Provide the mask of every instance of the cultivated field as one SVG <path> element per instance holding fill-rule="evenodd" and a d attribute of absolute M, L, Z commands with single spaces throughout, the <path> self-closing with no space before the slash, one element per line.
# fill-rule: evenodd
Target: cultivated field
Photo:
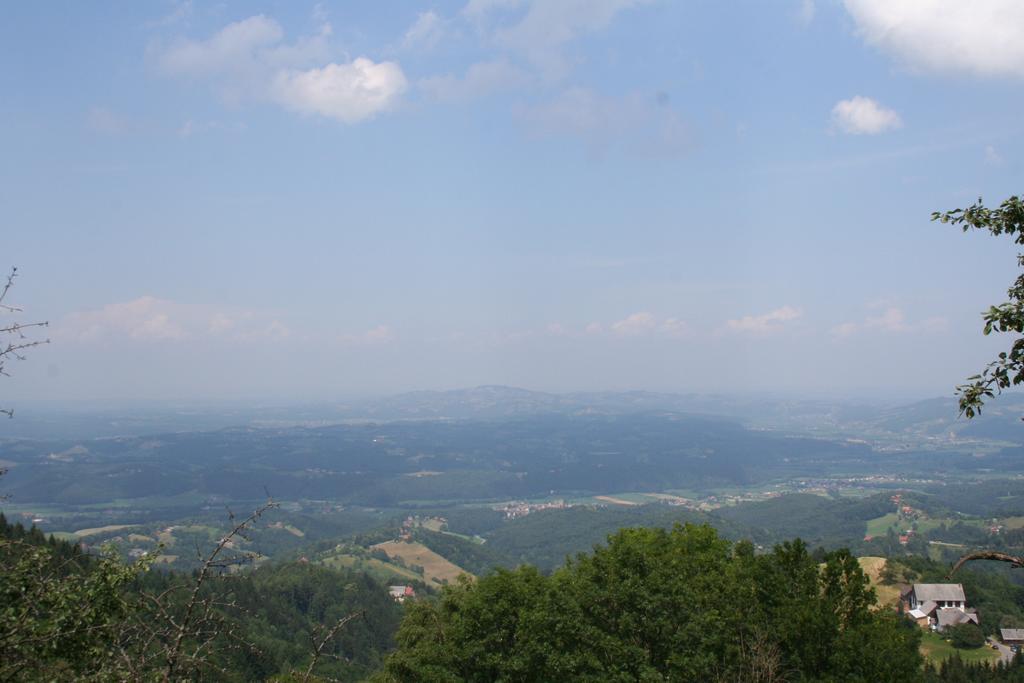
<path fill-rule="evenodd" d="M 440 583 L 453 582 L 462 574 L 472 575 L 421 544 L 416 542 L 389 541 L 372 546 L 370 550 L 383 550 L 391 559 L 400 558 L 407 568 L 416 565 L 423 567 L 423 576 L 426 581 Z"/>
<path fill-rule="evenodd" d="M 131 528 L 137 525 L 107 525 L 107 526 L 83 529 L 74 532 L 74 535 L 78 538 L 82 538 L 94 535 L 118 531 L 124 529 Z"/>

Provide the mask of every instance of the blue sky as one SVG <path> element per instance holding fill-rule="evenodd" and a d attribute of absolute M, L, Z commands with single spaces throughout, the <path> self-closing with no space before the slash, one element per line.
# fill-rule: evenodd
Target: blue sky
<path fill-rule="evenodd" d="M 11 299 L 25 308 L 22 319 L 48 319 L 53 343 L 12 368 L 4 395 L 28 398 L 329 398 L 497 383 L 547 390 L 634 389 L 900 397 L 948 393 L 1010 340 L 981 338 L 979 311 L 1002 299 L 1017 270 L 1011 243 L 930 223 L 929 212 L 1021 193 L 1024 86 L 1024 6 L 1014 0 L 881 0 L 740 2 L 607 0 L 470 0 L 466 2 L 20 3 L 0 28 L 0 219 L 4 228 L 4 260 L 23 272 Z"/>

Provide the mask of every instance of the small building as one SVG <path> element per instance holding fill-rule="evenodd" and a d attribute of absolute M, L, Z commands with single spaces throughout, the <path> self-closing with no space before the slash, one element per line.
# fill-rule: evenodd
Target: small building
<path fill-rule="evenodd" d="M 411 598 L 415 597 L 415 592 L 412 586 L 400 585 L 389 586 L 389 594 L 394 600 L 400 603 L 404 602 L 406 598 Z"/>
<path fill-rule="evenodd" d="M 901 596 L 908 615 L 920 626 L 942 632 L 948 627 L 966 623 L 978 624 L 979 620 L 976 610 L 968 607 L 962 584 L 914 584 Z"/>
<path fill-rule="evenodd" d="M 941 632 L 949 627 L 969 623 L 973 623 L 979 626 L 979 620 L 976 611 L 970 608 L 963 609 L 953 608 L 939 608 L 934 611 L 936 625 L 936 630 Z"/>
<path fill-rule="evenodd" d="M 1005 644 L 1009 646 L 1019 646 L 1024 645 L 1024 629 L 1006 628 L 1002 628 L 1000 631 L 1000 640 Z"/>
<path fill-rule="evenodd" d="M 929 602 L 934 602 L 937 608 L 966 608 L 966 598 L 962 584 L 920 584 L 914 583 L 906 594 L 911 610 L 919 608 Z"/>

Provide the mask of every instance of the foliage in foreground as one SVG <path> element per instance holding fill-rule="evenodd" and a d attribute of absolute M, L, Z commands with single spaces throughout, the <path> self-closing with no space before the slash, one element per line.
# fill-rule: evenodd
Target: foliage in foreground
<path fill-rule="evenodd" d="M 1011 663 L 1007 664 L 999 663 L 992 665 L 985 663 L 966 663 L 958 655 L 944 661 L 937 667 L 930 664 L 926 665 L 924 675 L 924 683 L 1024 683 L 1024 660 L 1020 655 L 1016 655 Z"/>
<path fill-rule="evenodd" d="M 623 529 L 590 555 L 580 555 L 548 578 L 529 566 L 495 572 L 474 583 L 467 580 L 445 590 L 439 602 L 417 602 L 408 610 L 398 634 L 399 649 L 388 659 L 381 681 L 544 681 L 549 680 L 658 681 L 918 681 L 922 674 L 918 629 L 893 613 L 872 610 L 875 595 L 855 558 L 843 550 L 828 555 L 823 568 L 800 541 L 782 544 L 766 555 L 756 555 L 750 543 L 730 544 L 708 527 L 689 525 L 672 529 Z"/>
<path fill-rule="evenodd" d="M 968 383 L 958 387 L 961 412 L 970 419 L 980 413 L 986 399 L 1003 390 L 1024 383 L 1024 338 L 1016 338 L 1007 352 L 1002 352 L 979 374 L 968 378 Z M 933 212 L 932 220 L 959 226 L 966 232 L 973 229 L 987 231 L 994 236 L 1007 235 L 1018 245 L 1024 245 L 1024 198 L 1013 196 L 1004 201 L 998 208 L 987 208 L 980 199 L 969 207 L 946 212 Z M 982 314 L 985 324 L 983 330 L 985 335 L 996 332 L 1024 333 L 1024 273 L 1017 277 L 1008 290 L 1008 301 L 990 308 Z M 1018 265 L 1024 268 L 1024 254 L 1018 254 Z"/>
<path fill-rule="evenodd" d="M 115 646 L 122 621 L 133 611 L 123 591 L 140 569 L 139 565 L 125 566 L 113 557 L 89 558 L 82 556 L 73 545 L 45 538 L 36 528 L 26 531 L 19 525 L 9 526 L 0 513 L 0 680 L 64 680 L 83 677 L 114 678 L 116 651 Z"/>
<path fill-rule="evenodd" d="M 38 530 L 7 524 L 0 514 L 0 681 L 101 680 L 212 680 L 235 681 L 267 680 L 281 675 L 309 681 L 308 673 L 340 681 L 362 680 L 381 666 L 384 654 L 391 649 L 401 612 L 382 585 L 365 575 L 304 564 L 268 566 L 238 575 L 221 574 L 200 585 L 195 602 L 190 600 L 198 574 L 176 574 L 148 571 L 145 562 L 125 565 L 113 557 L 92 557 L 81 554 L 75 545 L 45 537 Z"/>

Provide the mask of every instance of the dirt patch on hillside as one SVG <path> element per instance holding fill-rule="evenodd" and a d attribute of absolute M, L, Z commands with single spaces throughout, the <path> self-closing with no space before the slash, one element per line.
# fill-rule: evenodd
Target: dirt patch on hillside
<path fill-rule="evenodd" d="M 618 505 L 627 506 L 638 506 L 640 503 L 610 496 L 603 495 L 599 495 L 594 497 L 595 499 L 607 502 Z"/>
<path fill-rule="evenodd" d="M 429 582 L 442 583 L 446 581 L 452 583 L 462 574 L 472 575 L 433 551 L 419 543 L 414 542 L 389 541 L 372 546 L 371 549 L 384 551 L 390 559 L 400 558 L 406 567 L 410 568 L 414 565 L 422 566 L 424 579 Z"/>

